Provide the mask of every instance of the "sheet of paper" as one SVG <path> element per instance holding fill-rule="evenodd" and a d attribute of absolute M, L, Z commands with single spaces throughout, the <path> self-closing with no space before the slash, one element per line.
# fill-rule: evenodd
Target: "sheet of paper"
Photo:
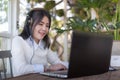
<path fill-rule="evenodd" d="M 120 56 L 116 55 L 112 55 L 114 56 L 111 56 L 111 66 L 120 67 Z"/>

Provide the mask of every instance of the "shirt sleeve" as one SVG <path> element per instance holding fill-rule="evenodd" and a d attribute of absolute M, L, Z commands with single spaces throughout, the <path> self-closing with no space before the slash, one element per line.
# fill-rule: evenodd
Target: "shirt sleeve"
<path fill-rule="evenodd" d="M 69 64 L 68 62 L 61 61 L 56 52 L 53 52 L 53 51 L 49 49 L 48 51 L 47 58 L 49 63 L 51 64 L 55 64 L 59 63 L 63 64 L 67 69 Z"/>
<path fill-rule="evenodd" d="M 35 64 L 34 67 L 34 71 L 38 73 L 40 73 L 44 72 L 44 66 L 41 64 Z"/>

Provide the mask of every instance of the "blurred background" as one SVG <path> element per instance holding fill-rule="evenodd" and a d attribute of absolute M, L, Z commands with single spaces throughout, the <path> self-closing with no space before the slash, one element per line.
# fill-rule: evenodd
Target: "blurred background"
<path fill-rule="evenodd" d="M 13 37 L 17 35 L 22 31 L 27 12 L 36 7 L 44 8 L 49 11 L 52 17 L 52 22 L 50 32 L 51 46 L 50 48 L 54 51 L 58 52 L 59 57 L 63 60 L 68 60 L 69 52 L 70 52 L 71 38 L 71 34 L 72 30 L 87 31 L 92 32 L 96 32 L 100 33 L 101 32 L 107 34 L 111 34 L 114 36 L 114 40 L 120 41 L 120 0 L 0 0 L 0 50 L 9 49 L 7 50 L 11 49 L 11 41 Z"/>

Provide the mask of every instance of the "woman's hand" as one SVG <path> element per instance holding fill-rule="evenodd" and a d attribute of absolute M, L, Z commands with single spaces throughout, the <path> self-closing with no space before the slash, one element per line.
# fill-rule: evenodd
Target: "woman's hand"
<path fill-rule="evenodd" d="M 48 71 L 56 71 L 68 69 L 63 65 L 61 64 L 54 64 L 50 66 L 49 67 L 47 70 Z"/>

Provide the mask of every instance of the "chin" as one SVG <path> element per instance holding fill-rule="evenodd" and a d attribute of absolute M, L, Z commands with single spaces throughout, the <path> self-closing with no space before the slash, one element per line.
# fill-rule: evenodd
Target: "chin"
<path fill-rule="evenodd" d="M 38 39 L 41 40 L 45 37 L 41 37 L 41 38 Z"/>
<path fill-rule="evenodd" d="M 39 36 L 38 39 L 41 40 L 46 36 Z"/>

